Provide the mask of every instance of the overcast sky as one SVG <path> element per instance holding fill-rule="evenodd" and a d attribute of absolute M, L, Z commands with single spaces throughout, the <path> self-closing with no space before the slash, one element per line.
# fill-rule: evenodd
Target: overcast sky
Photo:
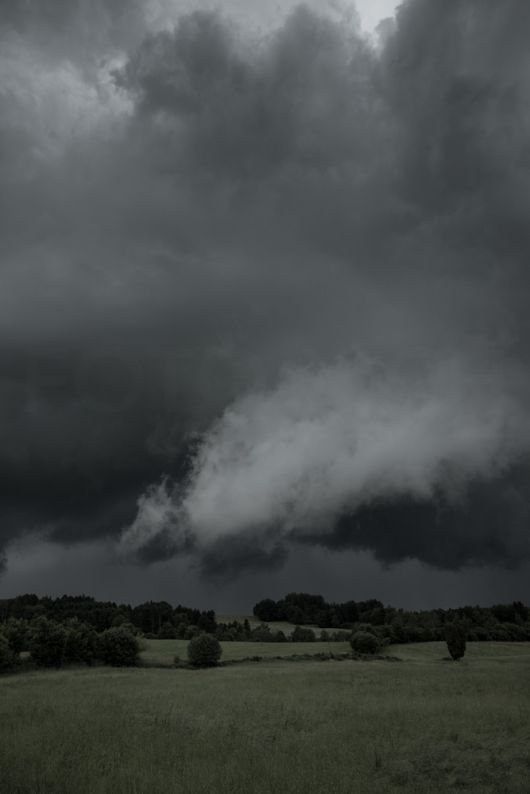
<path fill-rule="evenodd" d="M 0 246 L 0 598 L 27 591 L 55 594 L 80 591 L 118 600 L 164 599 L 222 610 L 246 611 L 259 599 L 295 590 L 320 591 L 329 599 L 378 597 L 399 607 L 530 600 L 529 248 L 530 146 L 528 105 L 530 8 L 521 0 L 486 5 L 482 0 L 408 0 L 395 11 L 396 2 L 364 0 L 356 8 L 340 0 L 272 3 L 244 0 L 85 0 L 4 0 L 0 7 Z"/>

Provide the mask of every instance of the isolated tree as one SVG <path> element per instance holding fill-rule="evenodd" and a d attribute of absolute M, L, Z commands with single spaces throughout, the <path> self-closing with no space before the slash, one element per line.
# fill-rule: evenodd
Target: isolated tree
<path fill-rule="evenodd" d="M 380 648 L 380 639 L 374 634 L 367 631 L 356 631 L 351 635 L 350 643 L 352 648 L 355 653 L 371 655 L 376 654 Z"/>
<path fill-rule="evenodd" d="M 456 661 L 460 659 L 464 656 L 466 648 L 466 643 L 467 631 L 465 625 L 460 622 L 456 621 L 447 623 L 444 628 L 444 634 L 448 649 L 452 659 Z"/>
<path fill-rule="evenodd" d="M 115 627 L 107 630 L 100 635 L 98 639 L 98 657 L 106 664 L 113 666 L 134 666 L 137 664 L 140 647 L 137 638 L 129 631 L 121 627 Z"/>
<path fill-rule="evenodd" d="M 189 662 L 195 667 L 207 667 L 216 666 L 222 654 L 222 648 L 217 638 L 210 634 L 201 634 L 191 639 L 188 645 L 187 650 Z"/>

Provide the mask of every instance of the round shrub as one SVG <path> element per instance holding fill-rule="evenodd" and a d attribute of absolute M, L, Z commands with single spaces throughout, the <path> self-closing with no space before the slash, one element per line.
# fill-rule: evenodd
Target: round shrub
<path fill-rule="evenodd" d="M 361 654 L 367 654 L 372 655 L 377 653 L 380 648 L 380 643 L 378 637 L 367 631 L 357 631 L 351 636 L 350 643 L 354 652 Z"/>
<path fill-rule="evenodd" d="M 99 636 L 98 649 L 98 656 L 104 663 L 113 666 L 134 666 L 138 663 L 139 645 L 137 638 L 127 630 L 122 627 L 114 627 L 105 631 Z"/>
<path fill-rule="evenodd" d="M 196 667 L 208 667 L 215 666 L 218 662 L 221 656 L 222 650 L 221 646 L 217 638 L 210 634 L 202 634 L 192 638 L 188 644 L 187 650 L 189 662 Z"/>
<path fill-rule="evenodd" d="M 0 634 L 0 673 L 11 669 L 15 666 L 16 660 L 16 656 L 10 648 L 7 638 Z"/>

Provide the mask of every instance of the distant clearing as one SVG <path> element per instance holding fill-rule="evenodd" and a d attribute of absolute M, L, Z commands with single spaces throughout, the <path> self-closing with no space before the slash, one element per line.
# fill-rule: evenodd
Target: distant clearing
<path fill-rule="evenodd" d="M 338 655 L 351 650 L 348 642 L 298 642 L 294 643 L 236 642 L 221 642 L 223 651 L 221 661 L 227 661 L 238 660 L 256 656 L 267 658 L 282 656 L 327 653 Z M 144 640 L 147 649 L 141 653 L 141 660 L 149 664 L 158 664 L 162 666 L 172 666 L 174 657 L 179 656 L 182 660 L 186 660 L 188 640 Z"/>
<path fill-rule="evenodd" d="M 295 628 L 295 624 L 285 621 L 261 621 L 253 615 L 237 615 L 233 614 L 229 615 L 217 615 L 216 618 L 219 623 L 229 623 L 233 621 L 237 621 L 243 623 L 245 619 L 249 621 L 251 630 L 264 623 L 270 627 L 272 631 L 283 631 L 287 638 L 290 636 Z M 309 628 L 313 630 L 318 638 L 322 629 L 315 625 L 301 624 L 302 628 Z M 329 633 L 337 629 L 327 629 Z"/>

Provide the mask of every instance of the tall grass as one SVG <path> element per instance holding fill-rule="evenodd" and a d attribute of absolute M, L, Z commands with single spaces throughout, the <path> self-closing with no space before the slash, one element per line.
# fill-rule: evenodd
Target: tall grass
<path fill-rule="evenodd" d="M 403 647 L 405 662 L 308 662 L 301 664 L 272 661 L 207 670 L 139 669 L 115 671 L 103 668 L 17 674 L 0 678 L 0 791 L 4 794 L 228 794 L 357 794 L 385 792 L 446 792 L 461 789 L 482 794 L 490 792 L 528 793 L 530 775 L 530 647 L 475 645 L 462 663 L 443 662 L 444 646 L 434 644 Z"/>

